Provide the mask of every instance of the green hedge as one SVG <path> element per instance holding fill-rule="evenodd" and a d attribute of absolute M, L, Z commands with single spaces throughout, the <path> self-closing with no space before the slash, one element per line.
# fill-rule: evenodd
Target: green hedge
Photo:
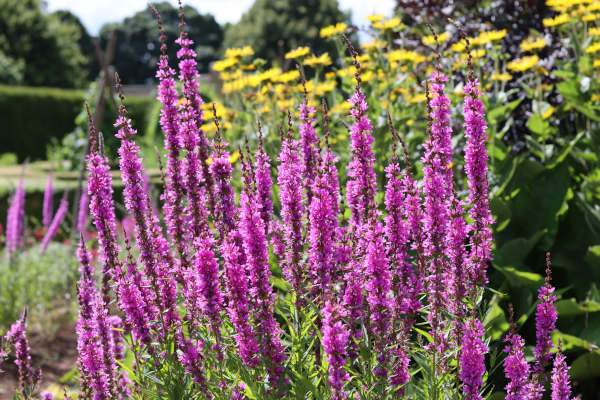
<path fill-rule="evenodd" d="M 81 110 L 84 97 L 84 91 L 39 87 L 0 86 L 0 116 L 2 116 L 2 133 L 0 137 L 0 153 L 15 153 L 20 162 L 28 157 L 33 160 L 46 158 L 46 148 L 52 137 L 61 138 L 74 129 L 74 120 Z M 155 99 L 136 96 L 127 96 L 127 103 L 131 116 L 140 128 L 145 125 Z"/>

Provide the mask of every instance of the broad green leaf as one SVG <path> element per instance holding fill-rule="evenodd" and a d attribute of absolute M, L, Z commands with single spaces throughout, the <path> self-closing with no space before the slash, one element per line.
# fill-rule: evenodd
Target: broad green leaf
<path fill-rule="evenodd" d="M 539 274 L 530 271 L 524 266 L 519 266 L 518 268 L 513 266 L 506 266 L 502 267 L 497 265 L 493 263 L 493 267 L 499 271 L 508 279 L 512 286 L 520 287 L 524 287 L 532 289 L 536 289 L 540 287 L 544 282 L 544 278 Z"/>
<path fill-rule="evenodd" d="M 565 299 L 557 301 L 555 304 L 559 317 L 569 317 L 581 315 L 589 313 L 596 312 L 600 311 L 600 303 L 593 301 L 586 301 L 581 303 L 577 303 L 575 299 L 571 298 L 572 299 Z"/>
<path fill-rule="evenodd" d="M 594 351 L 594 352 L 583 355 L 578 358 L 572 363 L 570 372 L 573 379 L 578 380 L 597 379 L 600 375 L 600 351 Z"/>
<path fill-rule="evenodd" d="M 490 306 L 484 320 L 485 328 L 488 336 L 494 341 L 499 339 L 509 330 L 509 325 L 506 319 L 504 311 L 498 304 L 496 301 L 494 304 Z"/>
<path fill-rule="evenodd" d="M 529 238 L 519 238 L 513 239 L 507 242 L 497 251 L 496 262 L 500 265 L 511 265 L 523 263 L 525 259 L 532 250 L 539 240 L 546 232 L 544 231 L 539 231 Z"/>
<path fill-rule="evenodd" d="M 581 338 L 571 335 L 557 331 L 555 331 L 552 336 L 552 339 L 555 346 L 559 346 L 558 345 L 559 340 L 564 351 L 580 350 L 591 351 L 598 350 L 598 346 L 595 345 Z"/>

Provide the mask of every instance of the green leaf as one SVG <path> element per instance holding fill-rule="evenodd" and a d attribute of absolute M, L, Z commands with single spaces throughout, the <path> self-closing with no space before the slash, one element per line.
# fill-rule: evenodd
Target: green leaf
<path fill-rule="evenodd" d="M 494 304 L 490 306 L 484 320 L 485 328 L 488 336 L 494 341 L 499 339 L 508 331 L 509 327 L 504 311 L 496 301 Z"/>
<path fill-rule="evenodd" d="M 533 113 L 529 118 L 527 122 L 527 128 L 534 133 L 539 136 L 543 139 L 545 138 L 549 138 L 553 131 L 553 128 L 547 120 L 543 119 L 541 115 L 537 113 Z"/>
<path fill-rule="evenodd" d="M 496 125 L 505 120 L 516 107 L 520 104 L 523 99 L 520 98 L 502 106 L 496 107 L 492 109 L 488 110 L 487 115 L 488 122 L 491 124 Z"/>
<path fill-rule="evenodd" d="M 565 299 L 557 301 L 555 304 L 559 317 L 569 317 L 581 315 L 589 313 L 596 312 L 600 311 L 600 303 L 593 301 L 586 301 L 582 303 L 577 303 L 575 299 L 571 298 L 572 299 Z"/>
<path fill-rule="evenodd" d="M 519 238 L 513 239 L 505 243 L 497 252 L 495 259 L 499 265 L 511 265 L 524 263 L 526 258 L 540 239 L 546 232 L 545 230 L 536 232 L 531 238 Z"/>
<path fill-rule="evenodd" d="M 597 379 L 597 377 L 600 377 L 600 351 L 596 351 L 591 353 L 585 354 L 576 359 L 572 364 L 570 372 L 571 376 L 574 380 L 578 380 Z"/>
<path fill-rule="evenodd" d="M 512 266 L 506 266 L 502 267 L 497 265 L 498 264 L 492 263 L 493 267 L 502 273 L 510 282 L 511 286 L 522 287 L 533 289 L 539 288 L 544 282 L 544 278 L 539 274 L 527 270 L 527 267 L 523 266 L 516 267 Z"/>
<path fill-rule="evenodd" d="M 578 104 L 582 104 L 584 101 L 582 94 L 580 93 L 577 81 L 575 79 L 561 82 L 556 85 L 557 89 L 560 93 L 568 102 Z"/>
<path fill-rule="evenodd" d="M 559 331 L 555 331 L 552 336 L 552 339 L 555 346 L 558 346 L 558 342 L 560 339 L 561 346 L 564 351 L 578 350 L 593 351 L 598 349 L 598 347 L 590 342 L 578 337 L 560 332 Z"/>

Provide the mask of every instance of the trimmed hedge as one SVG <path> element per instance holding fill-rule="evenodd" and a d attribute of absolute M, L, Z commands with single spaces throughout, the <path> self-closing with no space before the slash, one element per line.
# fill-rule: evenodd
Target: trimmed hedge
<path fill-rule="evenodd" d="M 74 129 L 76 116 L 81 112 L 84 99 L 85 91 L 42 87 L 0 86 L 0 115 L 2 119 L 2 133 L 0 137 L 0 153 L 16 153 L 20 163 L 28 157 L 33 160 L 46 158 L 46 148 L 52 137 L 59 139 Z M 126 103 L 134 121 L 145 122 L 152 108 L 153 98 L 134 96 L 127 96 Z"/>

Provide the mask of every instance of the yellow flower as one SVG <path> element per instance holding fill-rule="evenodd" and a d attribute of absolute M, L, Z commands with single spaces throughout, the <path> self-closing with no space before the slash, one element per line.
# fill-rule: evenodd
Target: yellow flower
<path fill-rule="evenodd" d="M 345 101 L 339 104 L 338 104 L 331 108 L 330 112 L 336 114 L 341 114 L 345 113 L 352 108 L 352 106 L 349 102 Z"/>
<path fill-rule="evenodd" d="M 288 99 L 286 100 L 281 100 L 277 102 L 278 109 L 284 111 L 290 109 L 294 106 L 294 100 L 292 99 Z"/>
<path fill-rule="evenodd" d="M 401 20 L 397 17 L 396 17 L 391 18 L 391 19 L 383 21 L 378 21 L 374 23 L 373 22 L 373 27 L 380 30 L 384 31 L 389 30 L 393 30 L 401 26 L 402 24 Z"/>
<path fill-rule="evenodd" d="M 280 75 L 274 79 L 277 82 L 286 83 L 297 80 L 300 76 L 300 72 L 297 70 L 291 70 L 287 72 Z"/>
<path fill-rule="evenodd" d="M 344 32 L 348 28 L 346 24 L 342 22 L 339 22 L 339 23 L 325 27 L 320 30 L 320 37 L 324 38 L 333 36 L 340 33 Z"/>
<path fill-rule="evenodd" d="M 410 119 L 406 121 L 406 125 L 408 126 L 412 126 L 414 124 L 414 120 Z"/>
<path fill-rule="evenodd" d="M 588 22 L 598 20 L 596 19 L 600 18 L 600 13 L 595 13 L 597 14 L 591 13 L 593 14 L 589 14 L 582 17 L 582 20 Z"/>
<path fill-rule="evenodd" d="M 216 61 L 213 65 L 213 70 L 220 72 L 230 68 L 237 64 L 238 62 L 237 58 L 225 58 L 227 59 Z"/>
<path fill-rule="evenodd" d="M 464 51 L 466 47 L 466 43 L 462 40 L 456 43 L 455 43 L 451 46 L 453 51 L 457 52 L 461 52 Z"/>
<path fill-rule="evenodd" d="M 318 57 L 314 55 L 313 55 L 304 60 L 304 64 L 308 66 L 319 66 L 317 65 L 327 66 L 332 64 L 332 61 L 327 51 L 320 56 Z"/>
<path fill-rule="evenodd" d="M 381 41 L 374 39 L 373 41 L 366 43 L 361 44 L 361 47 L 368 51 L 371 50 L 375 50 L 379 48 L 383 48 L 387 45 L 387 41 Z"/>
<path fill-rule="evenodd" d="M 423 102 L 425 102 L 427 99 L 425 94 L 415 94 L 414 96 L 410 97 L 407 99 L 408 103 L 413 104 Z"/>
<path fill-rule="evenodd" d="M 522 72 L 530 69 L 538 63 L 539 59 L 538 55 L 531 55 L 533 56 L 528 56 L 520 58 L 512 61 L 507 64 L 507 68 L 514 71 L 518 71 Z"/>
<path fill-rule="evenodd" d="M 600 100 L 600 95 L 598 94 L 593 94 L 591 97 L 591 101 L 595 102 L 599 100 Z"/>
<path fill-rule="evenodd" d="M 236 162 L 239 158 L 240 157 L 240 153 L 238 151 L 234 151 L 229 157 L 229 162 L 232 164 Z"/>
<path fill-rule="evenodd" d="M 500 74 L 496 73 L 495 73 L 491 75 L 491 80 L 496 81 L 506 82 L 511 80 L 512 79 L 512 75 L 506 72 Z"/>
<path fill-rule="evenodd" d="M 416 52 L 402 49 L 400 49 L 385 53 L 390 63 L 401 61 L 411 61 L 418 64 L 423 62 L 426 60 L 424 56 Z"/>
<path fill-rule="evenodd" d="M 334 80 L 330 80 L 332 81 L 325 81 L 321 83 L 320 83 L 316 86 L 315 93 L 319 96 L 321 96 L 326 93 L 330 92 L 334 90 L 336 86 L 336 81 Z M 364 81 L 364 76 L 363 79 Z"/>
<path fill-rule="evenodd" d="M 306 56 L 310 51 L 309 47 L 305 46 L 303 46 L 292 50 L 285 54 L 285 58 L 288 59 L 300 58 Z"/>
<path fill-rule="evenodd" d="M 542 117 L 543 119 L 547 119 L 554 113 L 555 109 L 553 106 L 549 106 L 543 114 Z"/>
<path fill-rule="evenodd" d="M 422 38 L 422 42 L 427 45 L 434 45 L 435 43 L 435 39 L 433 35 L 429 35 Z M 450 37 L 450 33 L 446 32 L 443 33 L 437 36 L 438 41 L 439 43 L 443 43 L 447 41 Z"/>
<path fill-rule="evenodd" d="M 225 54 L 226 58 L 234 58 L 248 56 L 255 54 L 253 50 L 250 46 L 246 46 L 242 48 L 232 48 L 226 49 L 226 50 Z"/>
<path fill-rule="evenodd" d="M 585 52 L 588 53 L 595 53 L 599 51 L 600 51 L 600 42 L 595 42 L 597 43 L 593 43 L 585 49 Z"/>
<path fill-rule="evenodd" d="M 593 36 L 600 36 L 600 27 L 593 27 L 588 30 L 588 35 Z"/>
<path fill-rule="evenodd" d="M 520 47 L 521 51 L 526 52 L 534 50 L 542 49 L 543 48 L 547 45 L 546 42 L 544 38 L 535 39 L 530 37 L 530 38 L 524 40 L 520 45 Z"/>
<path fill-rule="evenodd" d="M 325 78 L 327 79 L 331 79 L 335 78 L 336 74 L 337 73 L 330 71 L 332 72 L 329 72 L 325 73 Z"/>
<path fill-rule="evenodd" d="M 600 2 L 596 2 L 591 4 L 586 8 L 587 13 L 588 12 L 599 11 L 600 9 Z"/>
<path fill-rule="evenodd" d="M 241 69 L 245 71 L 252 71 L 256 69 L 255 65 L 252 62 L 251 64 L 243 65 L 240 66 Z"/>
<path fill-rule="evenodd" d="M 556 26 L 561 25 L 570 21 L 571 17 L 567 13 L 563 13 L 558 15 L 553 18 L 547 18 L 543 20 L 543 25 L 547 27 L 552 27 Z"/>
<path fill-rule="evenodd" d="M 384 15 L 382 14 L 375 14 L 373 15 L 367 15 L 366 17 L 370 22 L 375 23 L 381 21 L 384 17 Z"/>
<path fill-rule="evenodd" d="M 504 30 L 499 30 L 483 32 L 476 37 L 471 39 L 470 42 L 473 45 L 481 45 L 489 43 L 495 41 L 500 40 L 505 37 L 507 33 L 506 29 L 502 29 Z"/>
<path fill-rule="evenodd" d="M 352 66 L 349 67 L 341 69 L 338 70 L 337 73 L 340 77 L 351 77 L 353 76 L 355 72 L 355 68 Z"/>
<path fill-rule="evenodd" d="M 593 64 L 593 68 L 600 68 L 600 59 L 596 59 L 598 60 L 594 60 Z"/>

